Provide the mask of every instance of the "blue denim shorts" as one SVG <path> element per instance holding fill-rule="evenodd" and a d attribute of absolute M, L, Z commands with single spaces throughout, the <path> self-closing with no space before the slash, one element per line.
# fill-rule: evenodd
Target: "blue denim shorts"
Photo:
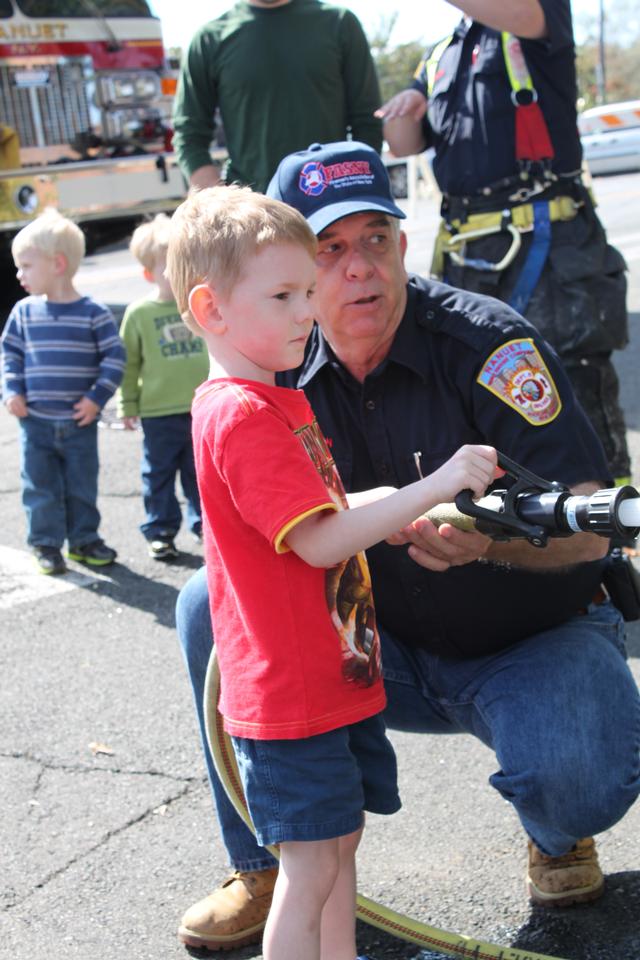
<path fill-rule="evenodd" d="M 328 839 L 353 833 L 362 825 L 363 810 L 381 814 L 392 814 L 401 807 L 397 785 L 397 768 L 394 750 L 386 735 L 382 713 L 361 722 L 308 738 L 285 740 L 258 740 L 236 737 L 232 740 L 249 810 L 259 844 L 263 846 L 288 841 L 307 841 Z"/>

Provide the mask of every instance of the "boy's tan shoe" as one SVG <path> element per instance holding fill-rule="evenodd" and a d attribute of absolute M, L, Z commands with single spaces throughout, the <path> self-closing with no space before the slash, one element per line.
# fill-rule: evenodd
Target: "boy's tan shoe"
<path fill-rule="evenodd" d="M 563 907 L 594 900 L 602 895 L 604 888 L 604 878 L 600 868 L 594 839 L 590 837 L 578 841 L 574 848 L 564 855 L 557 857 L 549 857 L 542 852 L 529 840 L 529 864 L 527 881 L 528 891 L 532 901 L 539 906 L 550 907 Z"/>
<path fill-rule="evenodd" d="M 208 949 L 212 951 L 227 950 L 258 942 L 261 938 L 270 907 L 277 874 L 277 867 L 265 870 L 252 872 L 237 871 L 210 895 L 195 904 L 184 914 L 178 933 L 180 940 L 188 946 Z"/>

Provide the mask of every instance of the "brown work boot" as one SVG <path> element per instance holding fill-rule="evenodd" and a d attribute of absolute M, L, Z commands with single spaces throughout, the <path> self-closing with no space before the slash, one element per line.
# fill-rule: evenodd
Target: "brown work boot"
<path fill-rule="evenodd" d="M 277 867 L 260 871 L 248 872 L 237 871 L 210 895 L 193 905 L 184 915 L 178 932 L 179 938 L 185 945 L 212 950 L 228 950 L 260 941 L 270 907 L 277 874 Z"/>
<path fill-rule="evenodd" d="M 531 900 L 537 905 L 545 907 L 563 907 L 595 900 L 602 895 L 604 888 L 604 878 L 600 868 L 594 838 L 588 837 L 578 841 L 572 850 L 562 856 L 554 857 L 545 855 L 529 840 L 529 864 L 527 882 L 528 890 Z"/>

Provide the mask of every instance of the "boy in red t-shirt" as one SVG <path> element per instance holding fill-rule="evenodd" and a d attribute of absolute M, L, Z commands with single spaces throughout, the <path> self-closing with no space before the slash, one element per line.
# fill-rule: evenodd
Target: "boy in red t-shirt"
<path fill-rule="evenodd" d="M 364 809 L 387 814 L 399 809 L 394 752 L 385 735 L 381 712 L 385 705 L 378 638 L 364 549 L 394 536 L 427 509 L 469 487 L 480 497 L 496 472 L 496 452 L 487 446 L 464 446 L 437 472 L 400 490 L 384 487 L 347 497 L 326 444 L 303 392 L 275 386 L 275 373 L 300 365 L 313 324 L 316 239 L 301 213 L 246 188 L 226 186 L 191 194 L 173 216 L 167 267 L 180 312 L 188 326 L 206 340 L 211 360 L 210 379 L 197 390 L 193 408 L 194 449 L 203 510 L 204 542 L 213 626 L 222 679 L 220 709 L 233 743 L 253 824 L 260 844 L 280 844 L 280 868 L 264 937 L 264 960 L 355 960 L 355 852 L 361 835 Z"/>

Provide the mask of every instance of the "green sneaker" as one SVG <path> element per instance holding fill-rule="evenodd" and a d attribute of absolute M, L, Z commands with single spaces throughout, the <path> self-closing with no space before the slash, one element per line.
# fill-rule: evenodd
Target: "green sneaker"
<path fill-rule="evenodd" d="M 79 546 L 69 546 L 67 554 L 69 559 L 91 566 L 105 566 L 113 563 L 117 556 L 117 552 L 113 549 L 107 546 L 100 538 L 90 543 Z"/>
<path fill-rule="evenodd" d="M 46 575 L 59 575 L 67 572 L 67 568 L 63 557 L 61 551 L 57 548 L 49 546 L 36 546 L 33 551 L 35 561 L 37 565 L 39 572 Z"/>

